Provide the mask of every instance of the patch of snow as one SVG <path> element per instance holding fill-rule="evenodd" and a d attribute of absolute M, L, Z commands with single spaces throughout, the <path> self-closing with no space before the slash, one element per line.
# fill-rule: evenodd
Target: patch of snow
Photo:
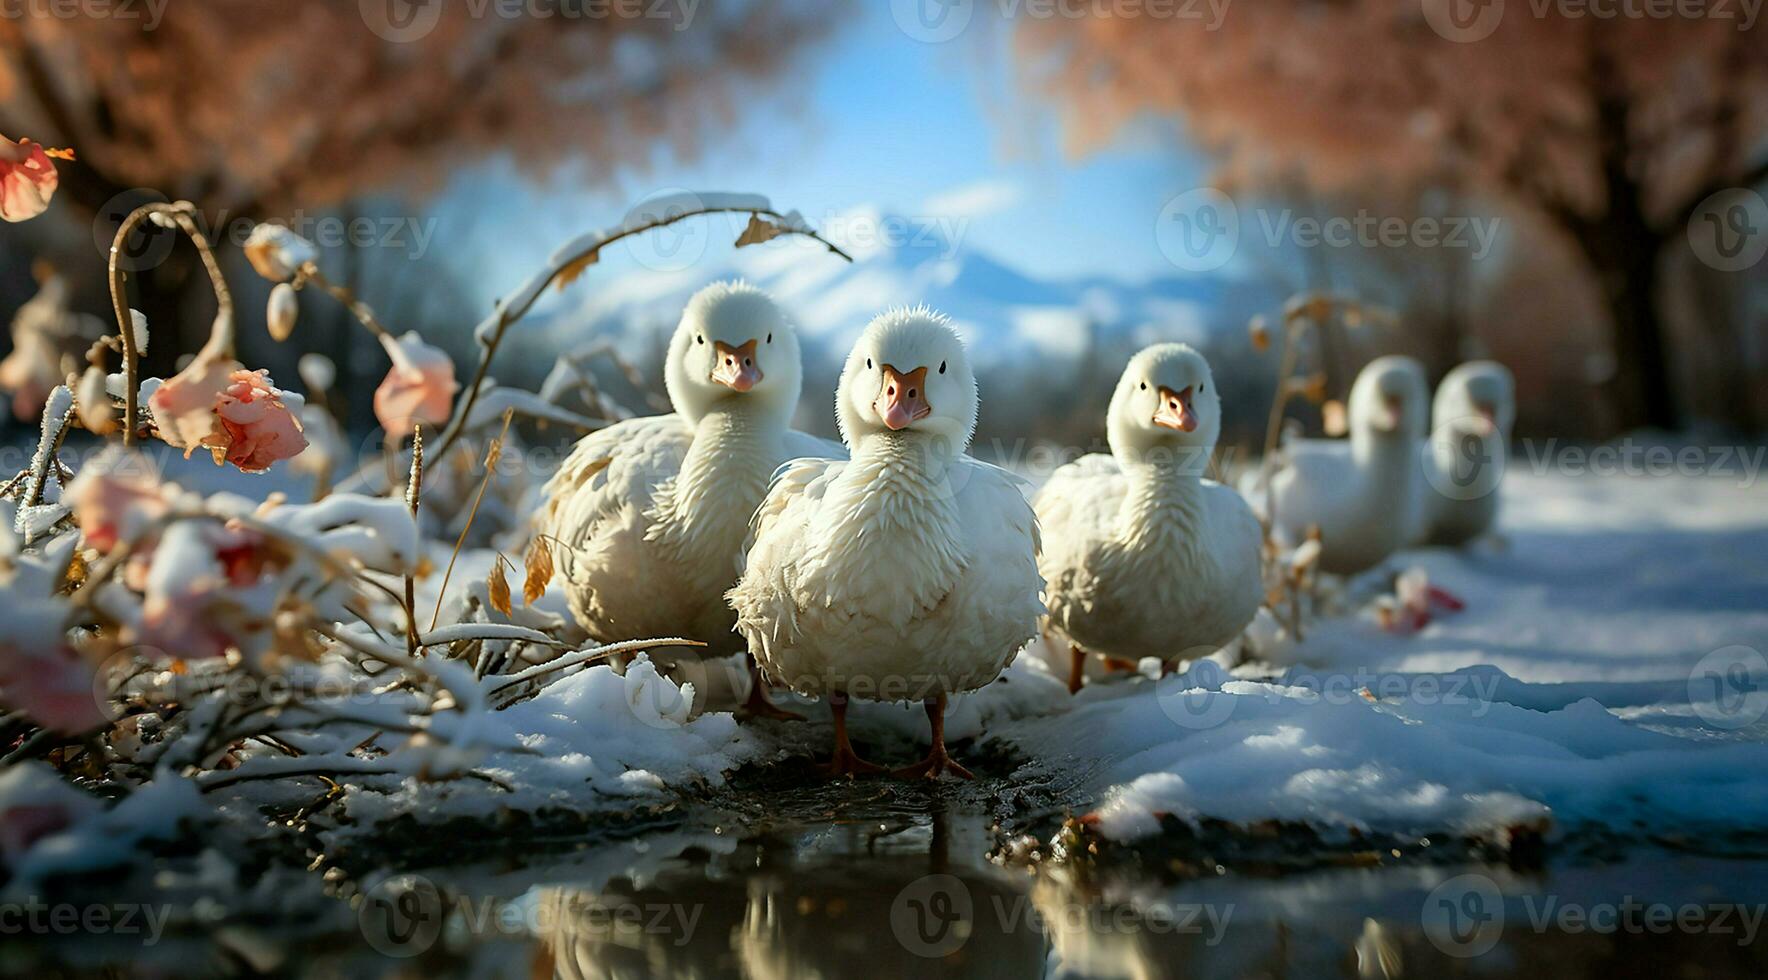
<path fill-rule="evenodd" d="M 1098 825 L 1109 837 L 1132 839 L 1158 832 L 1160 815 L 1248 824 L 1277 818 L 1327 830 L 1498 836 L 1514 825 L 1550 820 L 1556 828 L 1672 826 L 1686 833 L 1748 830 L 1768 823 L 1768 666 L 1759 654 L 1768 650 L 1768 563 L 1768 514 L 1760 491 L 1723 478 L 1629 479 L 1530 474 L 1516 469 L 1506 480 L 1500 544 L 1487 540 L 1461 552 L 1433 548 L 1395 556 L 1392 568 L 1424 567 L 1430 580 L 1466 600 L 1466 611 L 1438 617 L 1416 634 L 1388 634 L 1361 616 L 1317 622 L 1278 664 L 1252 661 L 1229 672 L 1207 663 L 1156 682 L 1141 678 L 1091 683 L 1065 715 L 1010 724 L 991 733 L 1045 765 L 1083 773 L 1098 802 Z M 1706 669 L 1717 655 L 1733 670 L 1717 680 Z"/>

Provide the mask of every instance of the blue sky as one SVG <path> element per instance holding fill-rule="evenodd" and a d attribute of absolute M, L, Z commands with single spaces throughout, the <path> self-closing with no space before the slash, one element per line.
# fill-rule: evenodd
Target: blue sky
<path fill-rule="evenodd" d="M 1154 244 L 1154 222 L 1165 200 L 1203 180 L 1208 164 L 1153 124 L 1077 160 L 1062 152 L 1057 118 L 1045 103 L 1017 90 L 1005 30 L 978 22 L 956 39 L 936 44 L 917 42 L 898 29 L 886 4 L 866 4 L 859 16 L 811 53 L 777 98 L 743 112 L 735 131 L 706 146 L 697 160 L 681 161 L 663 153 L 646 173 L 620 173 L 591 191 L 577 177 L 498 190 L 515 196 L 517 205 L 472 221 L 472 234 L 506 242 L 478 279 L 492 294 L 504 291 L 537 266 L 555 245 L 589 229 L 615 222 L 632 202 L 665 189 L 750 191 L 767 194 L 778 207 L 798 209 L 814 224 L 862 204 L 961 230 L 961 244 L 1042 277 L 1104 274 L 1132 280 L 1178 273 Z M 516 185 L 508 166 L 494 166 L 463 178 L 460 197 L 483 201 L 486 184 Z"/>

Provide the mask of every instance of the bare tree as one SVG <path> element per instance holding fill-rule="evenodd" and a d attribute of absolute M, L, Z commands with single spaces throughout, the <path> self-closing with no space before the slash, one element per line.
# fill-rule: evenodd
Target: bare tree
<path fill-rule="evenodd" d="M 1485 5 L 1498 16 L 1487 36 L 1459 35 L 1432 17 L 1454 0 L 1276 0 L 1235 6 L 1217 31 L 1198 19 L 1094 16 L 1075 24 L 1032 23 L 1020 32 L 1029 64 L 1053 71 L 1046 82 L 1070 110 L 1072 136 L 1084 145 L 1104 138 L 1130 116 L 1151 110 L 1177 114 L 1193 136 L 1222 155 L 1228 169 L 1296 166 L 1318 187 L 1344 186 L 1371 178 L 1437 180 L 1445 170 L 1459 175 L 1467 189 L 1505 196 L 1544 216 L 1580 255 L 1606 307 L 1615 368 L 1607 381 L 1619 425 L 1673 425 L 1679 421 L 1661 304 L 1667 253 L 1711 194 L 1768 180 L 1768 50 L 1760 29 L 1731 18 L 1589 17 L 1559 6 Z"/>

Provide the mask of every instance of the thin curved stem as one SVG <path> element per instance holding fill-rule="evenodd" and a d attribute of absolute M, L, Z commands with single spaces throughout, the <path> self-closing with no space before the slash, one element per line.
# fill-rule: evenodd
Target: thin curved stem
<path fill-rule="evenodd" d="M 786 216 L 774 210 L 737 207 L 705 207 L 669 215 L 597 240 L 584 248 L 568 255 L 554 256 L 545 282 L 539 289 L 527 289 L 519 304 L 508 307 L 502 305 L 474 331 L 484 348 L 471 382 L 443 434 L 433 458 L 442 460 L 462 433 L 483 388 L 490 364 L 508 328 L 523 317 L 540 297 L 561 275 L 581 261 L 613 243 L 693 217 L 722 213 L 744 213 L 786 221 Z M 811 229 L 783 226 L 780 235 L 798 235 L 817 241 L 834 254 L 851 263 L 852 256 Z M 488 325 L 491 329 L 487 339 L 485 329 Z"/>
<path fill-rule="evenodd" d="M 301 280 L 312 283 L 341 304 L 367 329 L 378 338 L 384 341 L 391 338 L 391 332 L 379 322 L 372 308 L 357 298 L 352 290 L 345 286 L 332 282 L 324 276 L 315 263 L 307 262 L 297 271 L 297 285 Z"/>
<path fill-rule="evenodd" d="M 198 250 L 210 278 L 218 302 L 217 321 L 232 322 L 233 306 L 231 295 L 210 244 L 190 216 L 195 207 L 188 202 L 181 201 L 172 203 L 150 203 L 134 209 L 120 224 L 109 253 L 108 269 L 113 311 L 117 319 L 123 354 L 125 421 L 122 431 L 123 445 L 132 446 L 136 443 L 138 418 L 138 366 L 139 352 L 136 347 L 133 320 L 127 303 L 126 274 L 119 261 L 128 238 L 142 223 L 156 214 L 167 214 Z"/>

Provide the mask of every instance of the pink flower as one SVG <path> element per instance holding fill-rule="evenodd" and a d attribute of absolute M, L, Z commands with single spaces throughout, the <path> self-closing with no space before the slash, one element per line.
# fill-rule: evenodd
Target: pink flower
<path fill-rule="evenodd" d="M 184 449 L 186 458 L 199 447 L 212 448 L 219 443 L 216 409 L 219 400 L 240 365 L 217 346 L 212 344 L 199 352 L 187 367 L 158 387 L 149 398 L 148 405 L 161 438 L 174 447 Z"/>
<path fill-rule="evenodd" d="M 64 498 L 83 533 L 87 545 L 103 553 L 109 552 L 122 540 L 132 540 L 170 512 L 172 491 L 157 481 L 145 461 L 137 455 L 114 451 L 86 466 L 68 486 Z"/>
<path fill-rule="evenodd" d="M 0 218 L 8 222 L 20 222 L 36 216 L 46 209 L 58 185 L 59 176 L 44 147 L 28 139 L 15 142 L 0 135 Z"/>
<path fill-rule="evenodd" d="M 270 383 L 266 371 L 235 370 L 215 406 L 215 413 L 225 438 L 224 457 L 246 472 L 263 472 L 275 461 L 294 457 L 308 446 L 297 416 L 302 404 L 298 397 L 282 392 Z"/>
<path fill-rule="evenodd" d="M 298 417 L 303 400 L 272 385 L 265 370 L 247 371 L 225 353 L 222 345 L 210 343 L 185 369 L 155 390 L 147 401 L 162 440 L 185 451 L 186 458 L 199 447 L 212 451 L 217 463 L 232 462 L 244 472 L 263 472 L 275 461 L 295 456 L 307 446 Z"/>
<path fill-rule="evenodd" d="M 94 692 L 95 666 L 68 645 L 65 628 L 66 609 L 60 601 L 43 599 L 14 599 L 15 605 L 7 619 L 8 631 L 0 640 L 0 703 L 22 711 L 39 725 L 69 734 L 78 734 L 95 729 L 108 721 Z"/>
<path fill-rule="evenodd" d="M 54 344 L 38 332 L 14 330 L 14 348 L 0 363 L 0 388 L 11 392 L 13 413 L 21 420 L 35 420 L 46 402 L 50 392 L 63 381 L 59 360 L 60 352 Z"/>
<path fill-rule="evenodd" d="M 157 542 L 144 571 L 135 569 L 144 596 L 140 626 L 129 636 L 132 642 L 156 647 L 179 659 L 201 659 L 223 656 L 230 647 L 238 646 L 236 638 L 266 624 L 249 622 L 251 618 L 233 593 L 256 585 L 272 559 L 267 541 L 258 533 L 199 519 L 174 523 Z"/>
<path fill-rule="evenodd" d="M 72 816 L 66 808 L 54 805 L 27 805 L 9 806 L 0 812 L 0 855 L 8 865 L 15 864 L 38 841 L 72 825 Z"/>
<path fill-rule="evenodd" d="M 104 806 L 94 797 L 77 789 L 60 774 L 44 762 L 25 762 L 0 773 L 0 864 L 16 869 L 32 847 L 39 841 L 102 811 Z"/>
<path fill-rule="evenodd" d="M 453 398 L 459 386 L 455 379 L 453 362 L 444 351 L 423 343 L 418 334 L 410 331 L 396 341 L 384 336 L 382 342 L 393 363 L 389 372 L 375 392 L 373 401 L 376 417 L 389 436 L 400 437 L 411 434 L 418 423 L 436 427 L 448 421 L 451 414 Z"/>

